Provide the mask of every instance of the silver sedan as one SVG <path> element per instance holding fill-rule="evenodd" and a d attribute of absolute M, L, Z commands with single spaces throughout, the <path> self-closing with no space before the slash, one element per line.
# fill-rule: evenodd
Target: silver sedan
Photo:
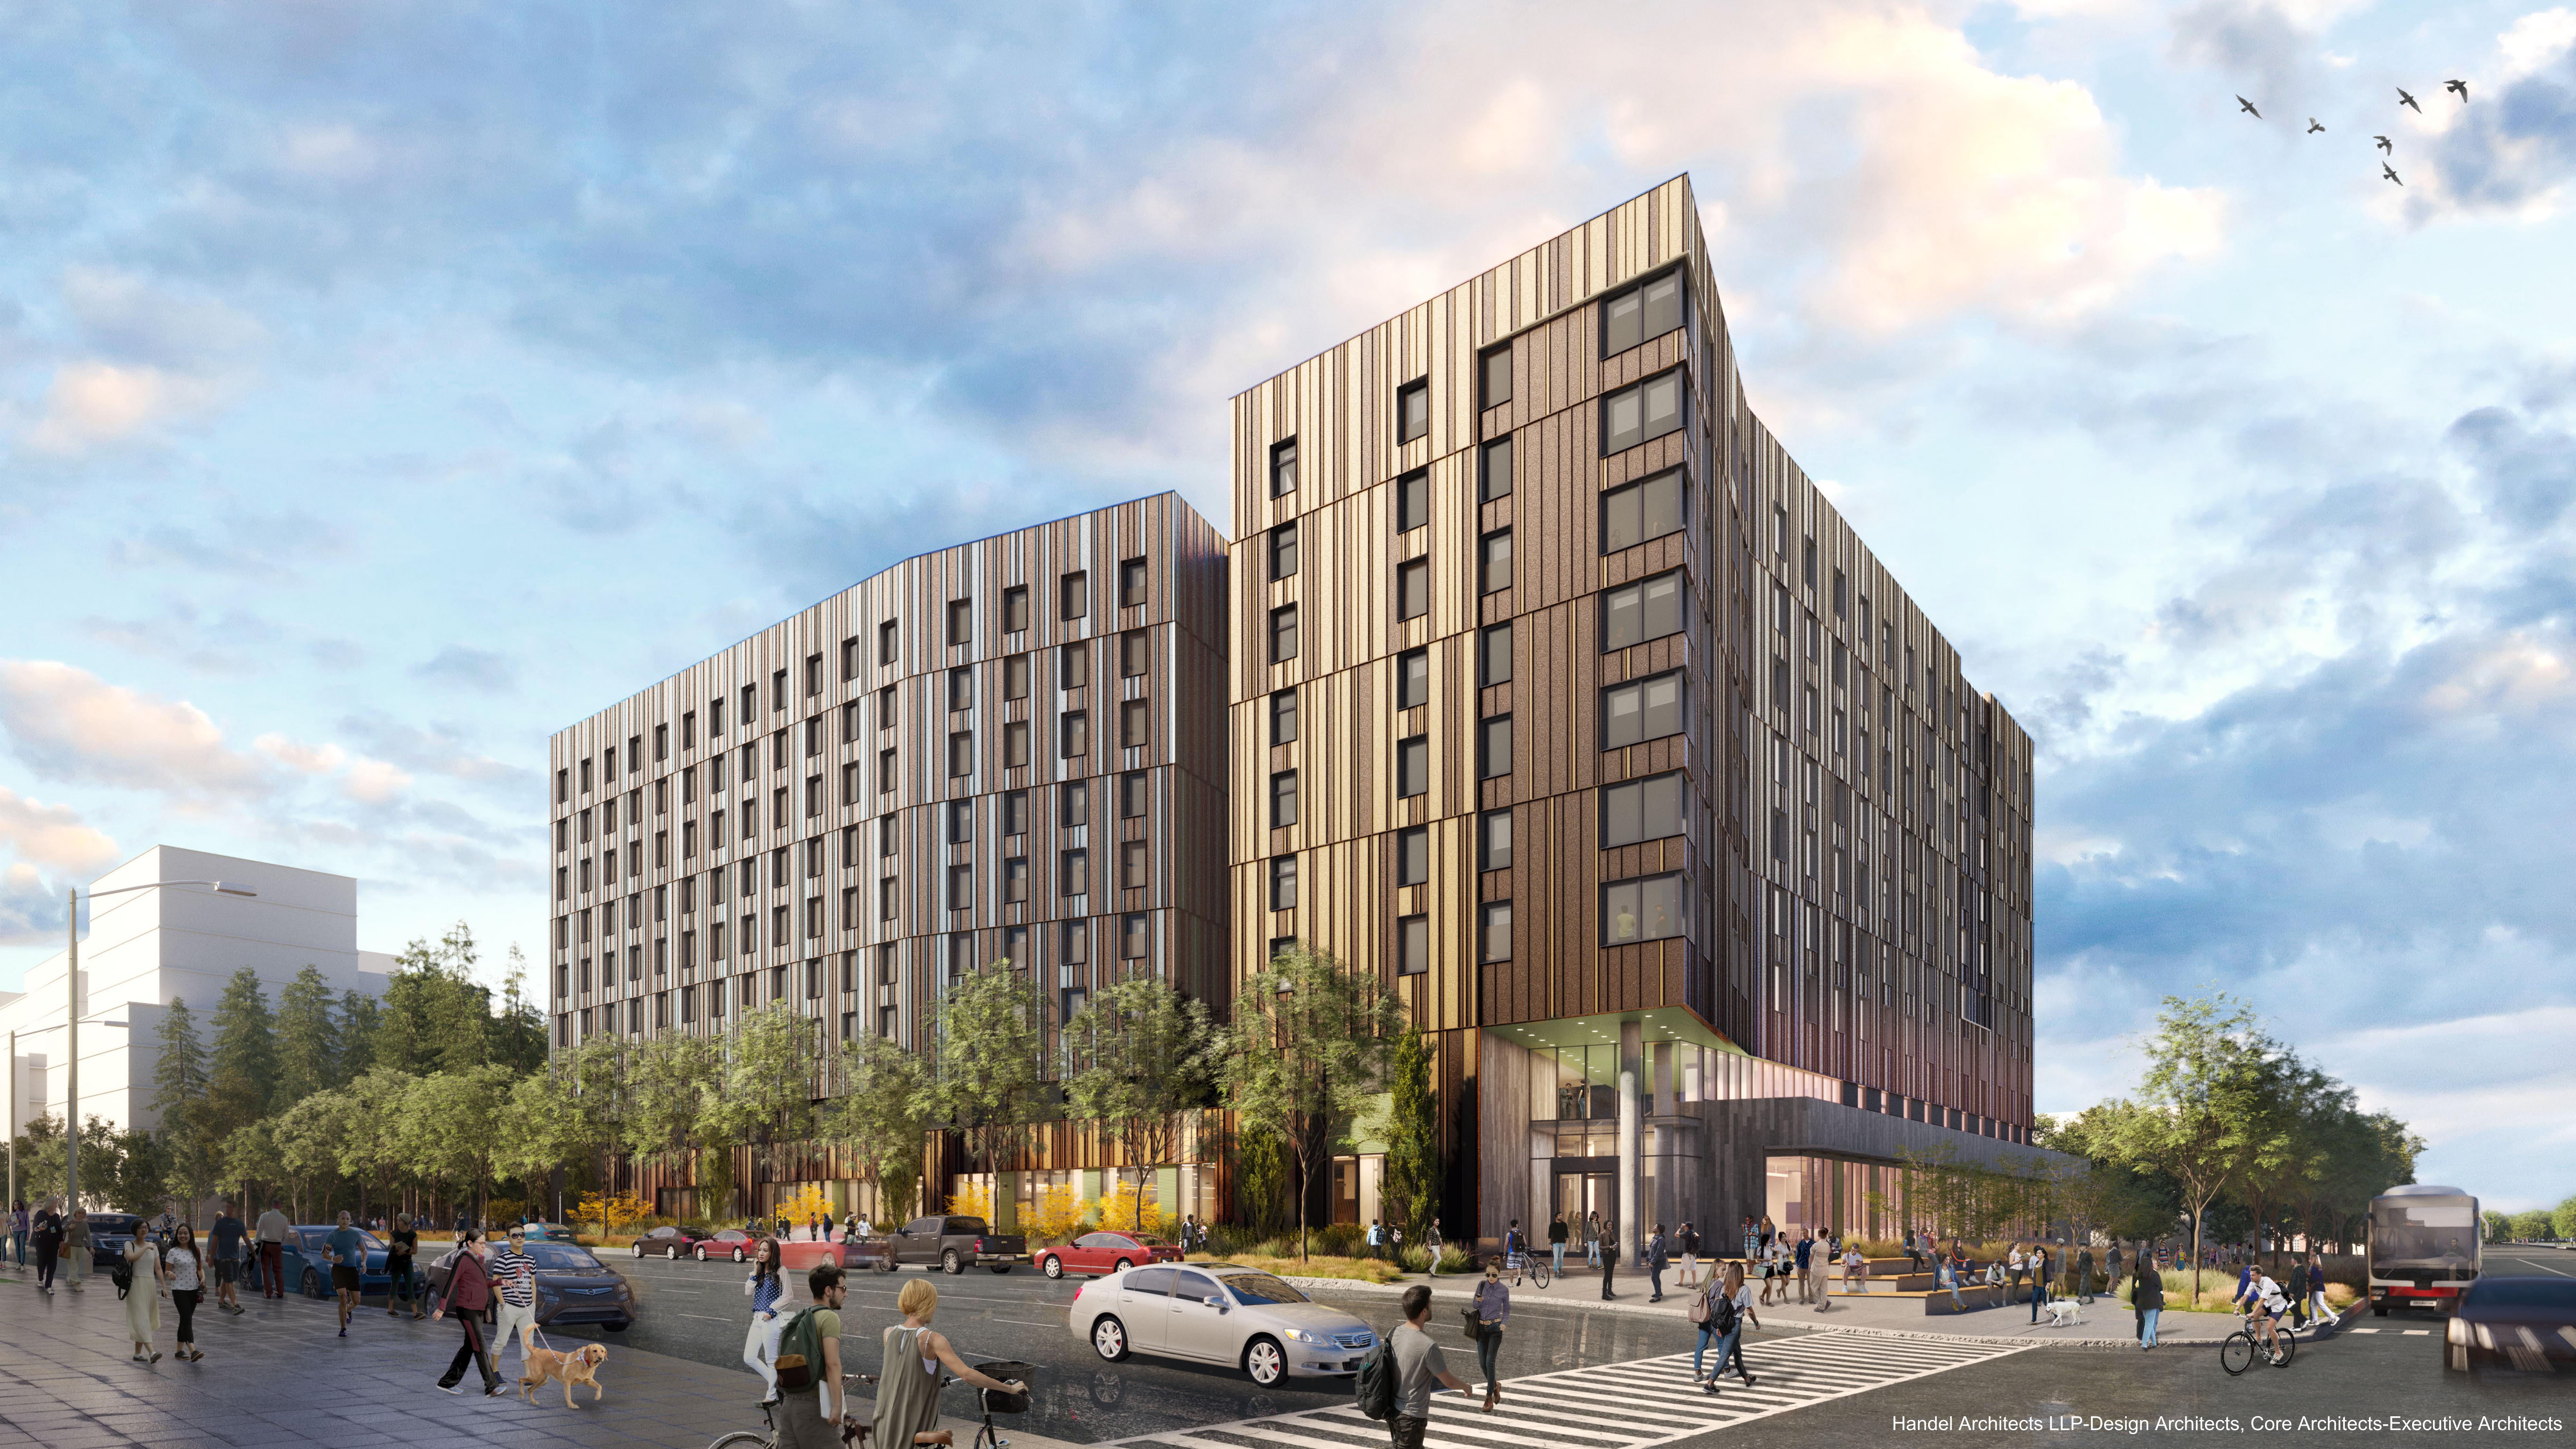
<path fill-rule="evenodd" d="M 1312 1301 L 1298 1289 L 1266 1271 L 1227 1263 L 1136 1266 L 1084 1284 L 1070 1307 L 1070 1331 L 1112 1363 L 1137 1352 L 1237 1366 L 1259 1384 L 1270 1385 L 1287 1376 L 1353 1375 L 1377 1336 L 1365 1322 L 1344 1311 Z"/>

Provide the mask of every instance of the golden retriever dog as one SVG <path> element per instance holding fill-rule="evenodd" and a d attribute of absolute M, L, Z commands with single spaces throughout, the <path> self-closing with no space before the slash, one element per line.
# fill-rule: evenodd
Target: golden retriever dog
<path fill-rule="evenodd" d="M 561 1380 L 567 1409 L 575 1407 L 572 1390 L 576 1384 L 586 1384 L 594 1390 L 594 1403 L 605 1394 L 595 1375 L 608 1352 L 603 1344 L 591 1343 L 569 1352 L 529 1346 L 526 1350 L 526 1371 L 520 1382 L 522 1401 L 533 1402 L 534 1390 L 551 1380 Z"/>

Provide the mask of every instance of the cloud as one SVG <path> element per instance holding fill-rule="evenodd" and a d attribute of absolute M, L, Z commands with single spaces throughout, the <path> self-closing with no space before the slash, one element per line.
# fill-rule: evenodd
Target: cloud
<path fill-rule="evenodd" d="M 202 384 L 152 366 L 124 366 L 98 361 L 67 363 L 57 369 L 45 393 L 37 419 L 24 435 L 28 446 L 53 455 L 75 455 L 148 432 L 167 421 L 195 410 L 204 399 Z"/>
<path fill-rule="evenodd" d="M 221 731 L 203 711 L 186 702 L 161 699 L 107 683 L 87 672 L 60 662 L 0 659 L 0 727 L 6 728 L 17 756 L 40 776 L 61 781 L 158 790 L 183 797 L 256 795 L 268 788 L 267 770 L 256 760 L 225 747 Z"/>
<path fill-rule="evenodd" d="M 2559 8 L 2524 16 L 2498 38 L 2496 65 L 2471 75 L 2472 103 L 2441 120 L 2425 194 L 2409 196 L 2408 215 L 2417 222 L 2448 213 L 2541 217 L 2557 212 L 2576 173 L 2576 11 Z"/>
<path fill-rule="evenodd" d="M 388 762 L 362 758 L 353 763 L 342 782 L 343 789 L 349 797 L 362 803 L 380 805 L 390 802 L 411 787 L 414 777 Z"/>
<path fill-rule="evenodd" d="M 338 725 L 340 732 L 361 743 L 373 755 L 414 771 L 443 775 L 471 783 L 499 787 L 499 792 L 524 798 L 538 788 L 542 776 L 536 770 L 495 759 L 470 745 L 471 733 L 462 727 L 434 722 L 424 727 L 377 712 L 344 717 Z"/>
<path fill-rule="evenodd" d="M 113 839 L 85 822 L 68 806 L 48 805 L 0 787 L 0 844 L 5 844 L 23 861 L 65 873 L 93 872 L 116 862 L 120 853 Z"/>
<path fill-rule="evenodd" d="M 428 660 L 413 667 L 409 672 L 415 677 L 436 683 L 473 689 L 486 693 L 504 693 L 516 688 L 515 665 L 508 657 L 496 652 L 463 645 L 448 645 Z"/>
<path fill-rule="evenodd" d="M 289 768 L 306 774 L 326 775 L 336 772 L 348 761 L 347 753 L 335 744 L 312 745 L 280 734 L 272 733 L 259 736 L 253 743 L 255 749 Z"/>
<path fill-rule="evenodd" d="M 0 947 L 59 947 L 63 940 L 67 903 L 64 896 L 47 885 L 34 866 L 22 862 L 0 867 Z"/>
<path fill-rule="evenodd" d="M 203 674 L 234 675 L 257 673 L 268 666 L 277 650 L 283 631 L 262 616 L 235 609 L 212 614 L 185 599 L 167 599 L 157 614 L 126 620 L 93 615 L 80 621 L 79 630 L 88 637 L 139 656 L 167 660 Z"/>
<path fill-rule="evenodd" d="M 68 267 L 60 284 L 64 299 L 90 347 L 123 361 L 195 373 L 228 363 L 264 344 L 266 332 L 257 319 L 196 288 L 173 288 L 133 272 L 90 264 Z"/>
<path fill-rule="evenodd" d="M 182 566 L 210 573 L 270 580 L 308 570 L 321 558 L 345 554 L 356 548 L 357 536 L 348 525 L 310 512 L 278 511 L 253 512 L 239 508 L 231 498 L 218 493 L 210 498 L 216 517 L 203 527 L 164 522 L 117 537 L 108 550 L 111 563 L 146 571 Z"/>

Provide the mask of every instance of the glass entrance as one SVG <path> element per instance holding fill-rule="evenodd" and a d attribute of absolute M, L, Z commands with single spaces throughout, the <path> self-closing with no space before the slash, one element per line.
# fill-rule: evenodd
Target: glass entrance
<path fill-rule="evenodd" d="M 1555 1174 L 1553 1212 L 1563 1214 L 1570 1230 L 1596 1212 L 1605 1225 L 1616 1225 L 1617 1218 L 1615 1173 L 1608 1171 L 1560 1171 Z"/>

